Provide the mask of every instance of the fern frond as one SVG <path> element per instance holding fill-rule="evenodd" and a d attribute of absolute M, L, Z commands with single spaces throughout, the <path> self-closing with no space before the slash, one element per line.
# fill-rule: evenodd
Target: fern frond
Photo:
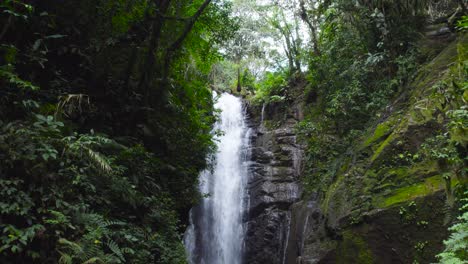
<path fill-rule="evenodd" d="M 83 253 L 84 254 L 79 255 L 81 260 L 84 261 L 88 261 L 92 259 L 97 257 L 97 256 L 101 255 L 102 251 L 99 245 L 100 244 L 97 244 L 93 241 L 89 240 L 85 241 Z"/>
<path fill-rule="evenodd" d="M 135 251 L 133 249 L 129 248 L 125 247 L 127 248 L 123 248 L 121 249 L 122 253 L 127 254 L 135 254 Z"/>
<path fill-rule="evenodd" d="M 79 223 L 87 225 L 91 224 L 92 226 L 99 227 L 106 227 L 106 221 L 105 221 L 103 216 L 99 214 L 91 212 L 84 212 L 76 215 L 76 219 Z"/>
<path fill-rule="evenodd" d="M 101 263 L 107 263 L 101 259 L 97 257 L 92 257 L 94 258 L 89 259 L 82 263 L 83 264 Z"/>
<path fill-rule="evenodd" d="M 69 255 L 60 251 L 59 252 L 59 253 L 61 256 L 59 260 L 59 264 L 73 264 L 73 260 L 72 256 Z"/>
<path fill-rule="evenodd" d="M 83 252 L 83 248 L 79 244 L 68 240 L 63 238 L 60 238 L 58 242 L 63 245 L 66 246 L 64 247 L 75 253 L 82 254 Z"/>
<path fill-rule="evenodd" d="M 119 260 L 125 262 L 125 259 L 123 254 L 120 248 L 116 242 L 112 240 L 109 240 L 107 243 L 107 245 L 111 251 L 116 255 Z"/>
<path fill-rule="evenodd" d="M 105 227 L 112 226 L 123 226 L 127 225 L 127 223 L 122 221 L 110 220 L 106 220 L 105 223 Z"/>
<path fill-rule="evenodd" d="M 98 168 L 102 170 L 102 172 L 110 174 L 108 173 L 111 173 L 113 171 L 111 166 L 104 156 L 103 158 L 103 156 L 100 153 L 96 152 L 89 148 L 87 148 L 86 147 L 88 156 L 92 162 L 93 161 L 96 164 Z"/>

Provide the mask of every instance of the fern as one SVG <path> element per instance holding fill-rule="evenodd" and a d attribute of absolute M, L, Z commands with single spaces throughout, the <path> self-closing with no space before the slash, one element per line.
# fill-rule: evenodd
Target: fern
<path fill-rule="evenodd" d="M 68 240 L 63 238 L 62 238 L 57 242 L 63 246 L 63 251 L 61 251 L 60 249 L 59 252 L 61 256 L 59 260 L 59 264 L 72 264 L 73 262 L 74 256 L 82 256 L 84 255 L 84 251 L 82 247 L 77 243 Z M 64 251 L 67 251 L 65 252 L 67 253 L 63 252 Z"/>
<path fill-rule="evenodd" d="M 112 220 L 114 221 L 108 220 L 105 221 L 105 225 L 106 227 L 108 226 L 112 226 L 116 225 L 119 226 L 123 226 L 127 224 L 127 223 L 122 221 L 118 221 Z"/>
<path fill-rule="evenodd" d="M 133 250 L 129 248 L 122 248 L 112 238 L 116 233 L 109 228 L 112 226 L 118 226 L 120 227 L 128 225 L 125 222 L 116 220 L 108 220 L 99 214 L 91 212 L 83 212 L 77 214 L 75 217 L 75 221 L 79 224 L 85 226 L 87 231 L 81 238 L 79 241 L 73 242 L 63 239 L 59 240 L 59 243 L 63 245 L 63 250 L 60 252 L 63 260 L 61 263 L 65 264 L 70 261 L 78 260 L 83 263 L 125 263 L 125 258 L 124 254 L 134 254 Z M 110 251 L 110 254 L 106 254 L 105 251 Z"/>
<path fill-rule="evenodd" d="M 99 258 L 95 257 L 93 258 L 92 258 L 82 263 L 82 264 L 86 264 L 99 263 L 107 263 L 103 261 Z"/>
<path fill-rule="evenodd" d="M 63 238 L 61 238 L 58 243 L 62 245 L 61 251 L 60 249 L 59 252 L 61 256 L 59 260 L 60 264 L 85 263 L 110 263 L 115 262 L 111 255 L 104 254 L 98 243 L 94 241 L 90 241 L 87 239 L 83 239 L 77 242 L 73 242 Z"/>
<path fill-rule="evenodd" d="M 59 253 L 61 256 L 59 259 L 59 264 L 73 264 L 73 260 L 72 256 L 69 255 L 59 251 Z"/>
<path fill-rule="evenodd" d="M 69 224 L 69 220 L 68 217 L 61 212 L 53 210 L 49 210 L 49 211 L 52 216 L 51 218 L 48 218 L 44 220 L 45 223 L 53 225 L 65 225 Z"/>
<path fill-rule="evenodd" d="M 76 135 L 63 138 L 63 141 L 67 143 L 66 151 L 71 154 L 80 157 L 82 157 L 84 153 L 89 161 L 98 169 L 104 173 L 109 174 L 113 172 L 113 170 L 108 158 L 93 149 L 93 147 L 100 147 L 108 144 L 112 144 L 114 142 L 107 138 L 99 136 L 91 135 L 82 135 L 78 136 Z"/>
<path fill-rule="evenodd" d="M 85 148 L 87 151 L 88 156 L 90 160 L 91 161 L 103 172 L 109 174 L 113 171 L 111 166 L 107 159 L 99 153 L 94 151 L 90 148 L 85 147 Z"/>
<path fill-rule="evenodd" d="M 125 262 L 125 257 L 124 259 L 123 253 L 117 243 L 112 240 L 109 240 L 107 243 L 108 248 L 118 257 L 120 261 Z"/>
<path fill-rule="evenodd" d="M 446 247 L 444 251 L 437 256 L 442 264 L 464 264 L 468 263 L 468 201 L 468 197 L 460 200 L 465 204 L 459 209 L 464 213 L 458 218 L 459 222 L 448 229 L 453 232 L 448 239 L 444 241 Z M 465 192 L 465 196 L 468 196 L 468 191 Z"/>

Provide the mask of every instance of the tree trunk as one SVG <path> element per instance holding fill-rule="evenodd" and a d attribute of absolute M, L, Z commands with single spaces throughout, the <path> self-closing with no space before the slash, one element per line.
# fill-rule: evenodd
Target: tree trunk
<path fill-rule="evenodd" d="M 307 11 L 305 7 L 305 3 L 304 0 L 298 0 L 300 1 L 300 5 L 301 11 L 300 15 L 302 19 L 308 26 L 311 32 L 311 37 L 313 44 L 314 55 L 318 56 L 320 55 L 320 51 L 318 47 L 318 39 L 316 29 L 309 17 L 307 13 Z"/>
<path fill-rule="evenodd" d="M 13 16 L 11 14 L 8 18 L 7 22 L 5 23 L 1 32 L 0 33 L 0 40 L 2 39 L 8 30 L 11 24 Z"/>
<path fill-rule="evenodd" d="M 149 86 L 153 79 L 155 71 L 156 53 L 159 47 L 159 41 L 161 33 L 165 20 L 163 16 L 167 11 L 169 7 L 171 0 L 155 0 L 155 4 L 158 11 L 157 12 L 152 24 L 152 31 L 145 64 L 141 78 L 140 77 L 139 89 L 145 96 L 147 98 L 149 94 Z"/>

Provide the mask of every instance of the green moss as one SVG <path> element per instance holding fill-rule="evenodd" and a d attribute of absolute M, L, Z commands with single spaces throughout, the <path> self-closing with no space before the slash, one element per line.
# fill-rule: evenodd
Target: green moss
<path fill-rule="evenodd" d="M 429 63 L 421 69 L 414 82 L 412 86 L 416 87 L 415 88 L 412 93 L 412 102 L 414 103 L 421 99 L 425 98 L 427 94 L 423 94 L 430 92 L 430 88 L 438 82 L 446 78 L 445 74 L 448 73 L 449 66 L 455 62 L 459 56 L 456 42 L 453 42 L 442 52 Z"/>
<path fill-rule="evenodd" d="M 439 169 L 437 165 L 437 161 L 428 161 L 415 164 L 413 166 L 409 167 L 399 167 L 390 169 L 388 172 L 389 175 L 393 175 L 396 180 L 404 180 L 409 178 L 410 177 L 415 179 L 418 178 L 423 178 L 426 176 L 434 176 L 434 174 L 438 172 Z"/>
<path fill-rule="evenodd" d="M 434 176 L 438 171 L 439 173 L 439 168 L 437 164 L 437 161 L 433 160 L 428 160 L 430 161 L 421 162 L 412 166 L 408 171 L 409 175 L 428 176 Z"/>
<path fill-rule="evenodd" d="M 371 264 L 374 263 L 374 258 L 370 249 L 367 243 L 363 237 L 351 231 L 343 231 L 343 241 L 340 242 L 337 249 L 338 254 L 337 255 L 337 263 L 341 263 L 345 264 L 350 263 Z"/>
<path fill-rule="evenodd" d="M 393 134 L 391 134 L 391 135 L 386 138 L 388 139 L 384 139 L 386 140 L 382 142 L 374 153 L 371 159 L 372 162 L 376 160 L 380 155 L 385 148 L 395 139 L 395 135 Z"/>
<path fill-rule="evenodd" d="M 381 197 L 377 197 L 374 201 L 375 207 L 383 208 L 391 206 L 400 203 L 409 201 L 419 197 L 428 195 L 437 191 L 442 190 L 446 187 L 445 181 L 442 176 L 438 175 L 432 177 L 426 178 L 424 182 L 418 183 L 413 185 L 400 188 L 394 191 L 390 195 Z M 458 182 L 457 180 L 453 179 L 451 183 L 452 186 L 455 186 Z"/>
<path fill-rule="evenodd" d="M 425 161 L 413 165 L 410 167 L 405 166 L 401 167 L 391 168 L 384 168 L 380 170 L 376 173 L 370 170 L 366 173 L 366 178 L 372 177 L 378 179 L 378 182 L 372 185 L 370 190 L 374 193 L 379 193 L 383 195 L 391 194 L 394 189 L 409 185 L 410 184 L 421 181 L 422 179 L 430 177 L 439 174 L 439 169 L 436 161 Z"/>
<path fill-rule="evenodd" d="M 394 125 L 393 122 L 389 121 L 382 123 L 377 126 L 373 134 L 373 136 L 367 139 L 364 145 L 367 146 L 368 146 L 377 141 L 383 137 L 388 135 L 391 133 L 391 129 L 392 129 Z"/>
<path fill-rule="evenodd" d="M 399 167 L 397 168 L 393 168 L 388 171 L 388 175 L 394 176 L 397 179 L 401 179 L 405 178 L 409 175 L 408 170 L 409 172 L 409 168 L 407 167 Z"/>
<path fill-rule="evenodd" d="M 337 179 L 331 184 L 326 186 L 327 190 L 325 194 L 325 198 L 322 204 L 322 209 L 326 214 L 330 206 L 330 202 L 334 203 L 340 201 L 343 195 L 336 195 L 338 190 L 343 187 L 345 178 L 351 164 L 352 160 L 350 158 L 346 158 L 341 160 L 337 160 L 336 169 L 332 176 L 329 176 Z"/>
<path fill-rule="evenodd" d="M 340 185 L 344 177 L 343 175 L 340 175 L 336 181 L 332 184 L 326 193 L 324 201 L 322 208 L 325 214 L 327 214 L 328 211 L 330 206 L 330 201 L 332 197 L 334 197 L 336 191 Z"/>

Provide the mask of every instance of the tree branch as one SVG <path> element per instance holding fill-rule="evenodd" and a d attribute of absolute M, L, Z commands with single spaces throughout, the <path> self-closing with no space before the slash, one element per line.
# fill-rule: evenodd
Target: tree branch
<path fill-rule="evenodd" d="M 205 0 L 203 3 L 194 15 L 188 20 L 182 33 L 171 45 L 167 48 L 166 53 L 164 64 L 163 80 L 166 81 L 168 76 L 168 71 L 171 60 L 176 50 L 178 50 L 181 46 L 183 42 L 189 34 L 198 19 L 211 2 L 213 0 Z"/>
<path fill-rule="evenodd" d="M 305 3 L 304 0 L 300 0 L 300 5 L 301 11 L 300 15 L 302 19 L 309 27 L 309 28 L 311 31 L 313 46 L 314 51 L 315 55 L 320 55 L 320 51 L 318 48 L 318 44 L 316 28 L 314 26 L 307 13 L 307 11 L 305 7 Z"/>
<path fill-rule="evenodd" d="M 179 48 L 192 29 L 196 22 L 203 12 L 211 2 L 211 0 L 205 0 L 204 2 L 194 15 L 190 18 L 186 24 L 186 25 L 182 34 L 177 40 L 172 43 L 168 49 L 169 52 L 172 52 Z"/>

